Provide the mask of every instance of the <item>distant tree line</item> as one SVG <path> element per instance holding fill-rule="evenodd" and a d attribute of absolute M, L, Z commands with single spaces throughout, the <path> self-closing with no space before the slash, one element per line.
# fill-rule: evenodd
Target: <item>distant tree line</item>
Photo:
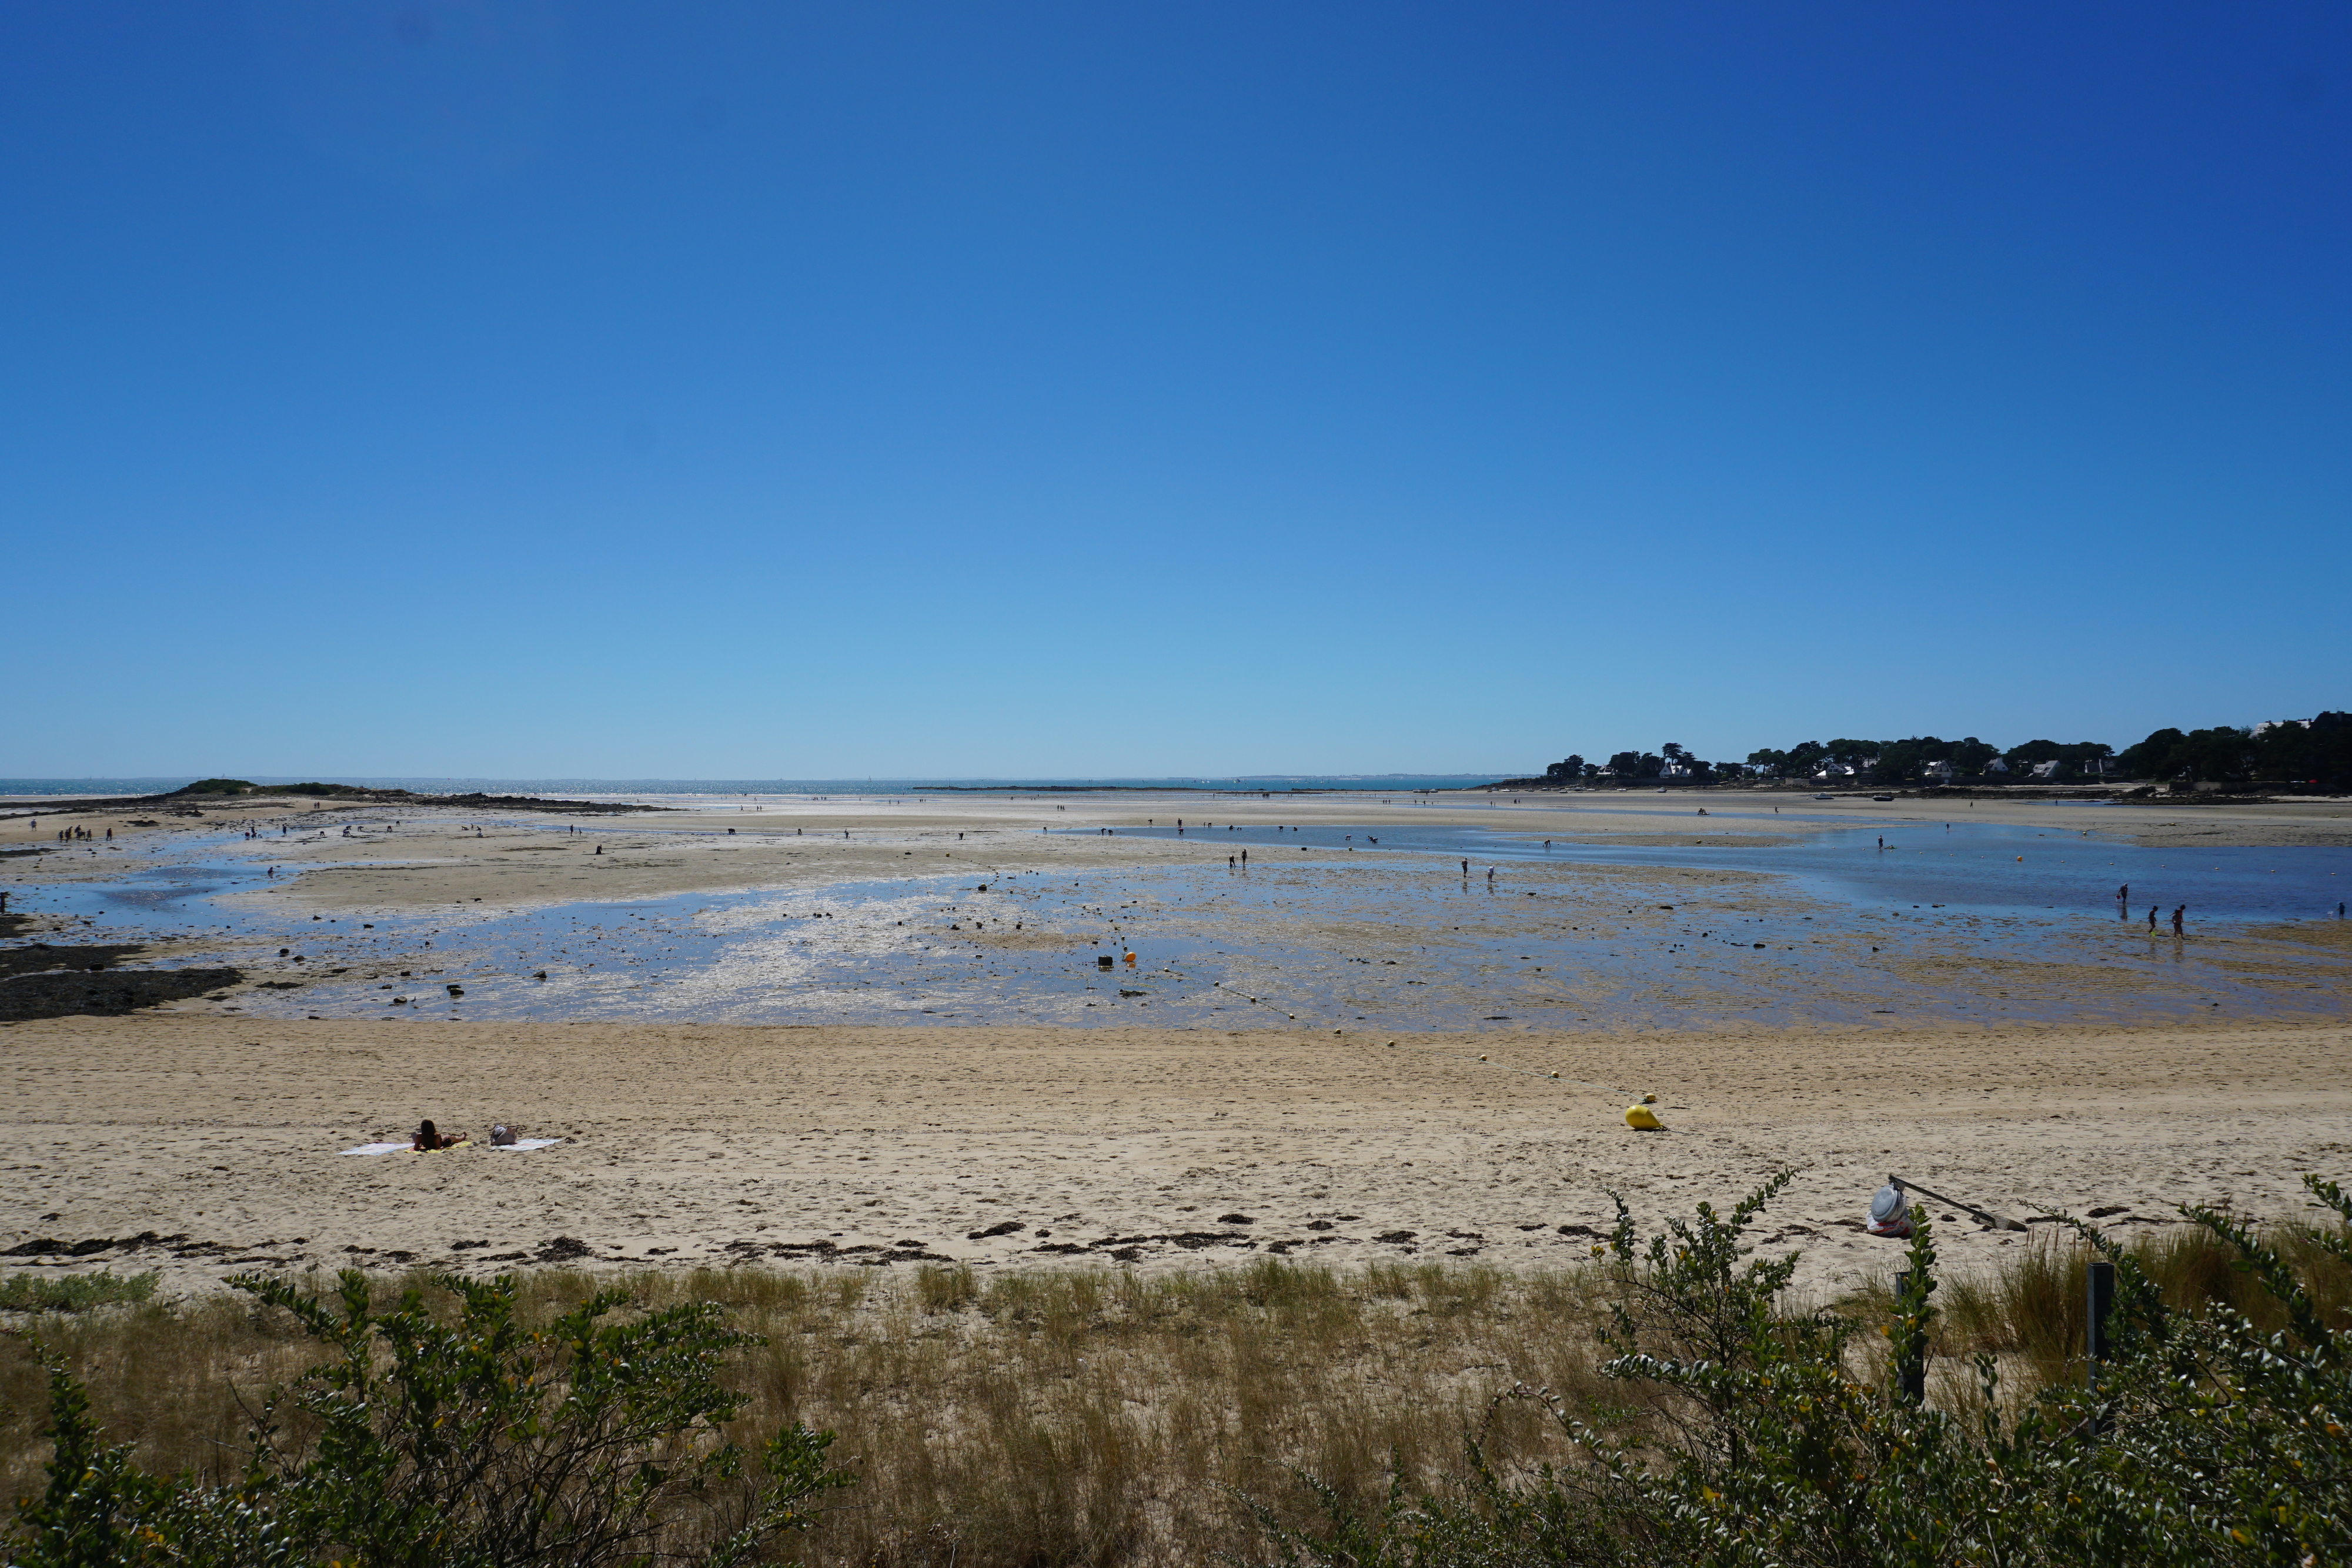
<path fill-rule="evenodd" d="M 2248 727 L 2221 727 L 2189 731 L 2165 727 L 2119 752 L 2105 742 L 2035 739 L 2004 748 L 1973 737 L 1950 741 L 1928 735 L 1884 741 L 1845 737 L 1751 751 L 1742 762 L 1710 761 L 1671 741 L 1654 752 L 1626 750 L 1595 762 L 1574 754 L 1546 768 L 1545 780 L 1555 784 L 1611 781 L 1701 784 L 1746 779 L 1814 779 L 1880 786 L 2016 780 L 2065 782 L 2116 779 L 2229 782 L 2263 781 L 2311 785 L 2331 789 L 2352 789 L 2352 714 L 2327 710 L 2310 719 L 2276 721 Z"/>

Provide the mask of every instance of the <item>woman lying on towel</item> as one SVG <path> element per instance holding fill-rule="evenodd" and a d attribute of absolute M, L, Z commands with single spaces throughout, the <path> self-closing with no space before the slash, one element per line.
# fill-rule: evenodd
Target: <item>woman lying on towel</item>
<path fill-rule="evenodd" d="M 467 1141 L 467 1135 L 462 1133 L 445 1134 L 438 1133 L 433 1122 L 428 1119 L 422 1122 L 411 1147 L 413 1151 L 422 1152 L 452 1148 Z"/>

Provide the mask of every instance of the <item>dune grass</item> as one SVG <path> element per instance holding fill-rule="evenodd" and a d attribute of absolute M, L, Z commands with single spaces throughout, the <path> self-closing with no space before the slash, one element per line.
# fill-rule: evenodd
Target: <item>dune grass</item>
<path fill-rule="evenodd" d="M 157 1277 L 152 1271 L 126 1277 L 101 1270 L 93 1273 L 47 1276 L 16 1273 L 0 1282 L 0 1312 L 49 1313 L 83 1312 L 98 1306 L 148 1301 L 154 1293 Z"/>
<path fill-rule="evenodd" d="M 1242 1268 L 1148 1277 L 1105 1270 L 991 1274 L 956 1266 L 881 1276 L 725 1269 L 635 1275 L 619 1281 L 649 1311 L 684 1301 L 717 1301 L 766 1344 L 746 1352 L 728 1380 L 751 1399 L 737 1427 L 747 1440 L 795 1419 L 839 1433 L 832 1458 L 858 1477 L 815 1534 L 794 1543 L 809 1563 L 1114 1563 L 1201 1561 L 1215 1551 L 1252 1552 L 1261 1533 L 1234 1492 L 1288 1495 L 1294 1466 L 1368 1498 L 1385 1490 L 1392 1463 L 1432 1481 L 1458 1463 L 1465 1430 L 1485 1422 L 1499 1457 L 1531 1459 L 1556 1441 L 1532 1410 L 1508 1406 L 1489 1422 L 1489 1401 L 1518 1381 L 1580 1397 L 1595 1392 L 1592 1280 L 1436 1263 L 1347 1273 L 1270 1258 Z M 41 1322 L 37 1337 L 85 1373 L 95 1416 L 112 1439 L 131 1441 L 142 1468 L 227 1479 L 236 1474 L 248 1413 L 316 1354 L 289 1327 L 243 1297 L 164 1307 L 151 1302 Z M 0 1349 L 0 1497 L 33 1490 L 45 1458 L 40 1369 L 21 1344 Z M 525 1308 L 557 1311 L 616 1281 L 550 1269 L 527 1276 Z"/>
<path fill-rule="evenodd" d="M 605 1277 L 551 1268 L 524 1276 L 525 1312 L 551 1314 L 618 1282 L 646 1310 L 710 1301 L 766 1343 L 743 1351 L 726 1381 L 751 1399 L 733 1432 L 748 1442 L 794 1420 L 838 1433 L 831 1458 L 857 1478 L 795 1552 L 812 1564 L 1139 1564 L 1261 1557 L 1266 1536 L 1243 1499 L 1309 1511 L 1298 1473 L 1373 1508 L 1393 1479 L 1442 1492 L 1460 1480 L 1465 1434 L 1479 1432 L 1487 1461 L 1511 1474 L 1569 1457 L 1539 1401 L 1496 1399 L 1516 1385 L 1548 1389 L 1567 1408 L 1641 1426 L 1639 1391 L 1599 1375 L 1611 1288 L 1604 1269 L 1526 1274 L 1465 1262 L 1384 1264 L 1346 1271 L 1269 1258 L 1241 1267 L 1150 1276 L 1108 1269 L 998 1272 L 952 1265 L 890 1274 L 723 1269 Z M 237 1295 L 167 1306 L 120 1281 L 81 1287 L 104 1311 L 51 1309 L 16 1324 L 83 1373 L 99 1424 L 147 1469 L 227 1480 L 238 1472 L 249 1413 L 319 1354 L 278 1314 Z M 2084 1249 L 2066 1233 L 2020 1247 L 1995 1273 L 1947 1280 L 1936 1296 L 1934 1398 L 1964 1406 L 1967 1358 L 1988 1352 L 2004 1362 L 2010 1397 L 2081 1376 Z M 2230 1304 L 2256 1317 L 2274 1309 L 2210 1236 L 2179 1228 L 2137 1240 L 2134 1252 L 2176 1307 Z M 27 1344 L 0 1344 L 0 1500 L 34 1490 L 49 1450 L 41 1437 L 42 1374 Z M 2269 1233 L 2307 1278 L 2333 1322 L 2352 1312 L 2352 1278 L 2290 1228 Z M 1852 1318 L 1883 1319 L 1890 1301 L 1871 1291 L 1841 1303 Z M 25 1289 L 64 1298 L 70 1275 Z"/>
<path fill-rule="evenodd" d="M 2082 1380 L 2087 1322 L 2086 1272 L 2092 1251 L 2074 1232 L 2052 1226 L 2010 1255 L 1997 1270 L 1945 1278 L 1933 1299 L 1938 1318 L 1929 1343 L 1938 1394 L 1954 1408 L 1974 1408 L 1976 1375 L 1969 1363 L 1979 1354 L 1998 1358 L 2013 1404 L 2053 1384 Z M 2233 1249 L 2210 1231 L 2191 1227 L 2171 1227 L 2136 1238 L 2124 1249 L 2160 1289 L 2166 1306 L 2191 1314 L 2220 1308 L 2241 1313 L 2265 1333 L 2286 1327 L 2285 1310 L 2241 1269 Z M 2303 1281 L 2327 1322 L 2352 1324 L 2352 1270 L 2316 1244 L 2310 1227 L 2288 1224 L 2266 1228 L 2262 1234 Z M 1840 1310 L 1866 1320 L 1883 1316 L 1893 1306 L 1889 1289 L 1878 1286 L 1842 1301 Z"/>

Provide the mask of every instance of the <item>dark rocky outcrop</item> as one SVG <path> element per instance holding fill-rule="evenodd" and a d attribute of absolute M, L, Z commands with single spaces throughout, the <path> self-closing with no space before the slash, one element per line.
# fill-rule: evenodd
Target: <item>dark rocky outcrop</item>
<path fill-rule="evenodd" d="M 139 944 L 59 946 L 38 942 L 21 946 L 0 949 L 0 978 L 56 970 L 91 972 L 110 969 L 115 965 L 145 950 Z"/>
<path fill-rule="evenodd" d="M 0 982 L 0 1021 L 18 1021 L 78 1015 L 119 1016 L 165 1002 L 184 999 L 241 983 L 245 976 L 234 967 L 165 970 L 125 970 L 112 969 L 19 974 Z"/>

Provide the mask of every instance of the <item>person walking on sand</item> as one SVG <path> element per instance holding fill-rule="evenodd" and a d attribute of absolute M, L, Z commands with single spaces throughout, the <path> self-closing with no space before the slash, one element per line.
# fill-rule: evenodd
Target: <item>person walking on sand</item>
<path fill-rule="evenodd" d="M 1461 862 L 1461 872 L 1464 878 L 1466 879 L 1468 874 L 1468 862 L 1465 859 Z"/>
<path fill-rule="evenodd" d="M 2178 938 L 2184 935 L 2185 904 L 2176 906 L 2171 915 L 2172 934 Z"/>
<path fill-rule="evenodd" d="M 2152 935 L 2156 933 L 2158 925 L 2158 907 L 2151 904 L 2147 917 L 2147 928 L 2148 934 Z"/>

